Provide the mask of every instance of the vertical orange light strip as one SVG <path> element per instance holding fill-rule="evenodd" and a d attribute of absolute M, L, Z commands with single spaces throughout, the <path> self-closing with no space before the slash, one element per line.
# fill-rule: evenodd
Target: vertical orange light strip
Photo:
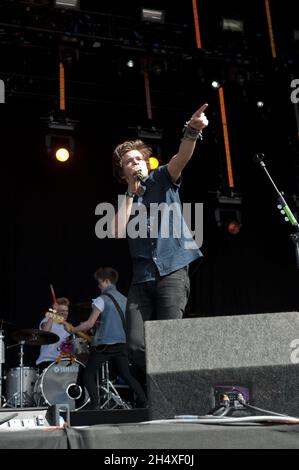
<path fill-rule="evenodd" d="M 152 120 L 153 119 L 152 108 L 150 91 L 149 76 L 148 72 L 148 68 L 147 59 L 144 59 L 144 76 L 145 94 L 146 100 L 147 116 L 149 120 Z"/>
<path fill-rule="evenodd" d="M 265 4 L 267 20 L 268 24 L 269 34 L 271 49 L 272 53 L 272 57 L 275 58 L 277 57 L 275 42 L 274 37 L 272 22 L 272 18 L 271 16 L 269 0 L 265 0 Z"/>
<path fill-rule="evenodd" d="M 196 38 L 197 48 L 202 48 L 200 32 L 199 21 L 198 15 L 197 0 L 192 0 L 193 7 L 193 11 L 195 30 Z"/>
<path fill-rule="evenodd" d="M 227 123 L 224 95 L 223 87 L 219 87 L 219 95 L 221 114 L 223 130 L 225 147 L 226 158 L 227 166 L 228 178 L 229 182 L 229 186 L 232 190 L 234 187 L 234 181 L 232 167 L 230 148 L 229 141 Z"/>
<path fill-rule="evenodd" d="M 60 104 L 60 110 L 65 110 L 65 72 L 63 63 L 60 63 L 59 68 L 59 84 L 60 100 L 59 98 Z"/>

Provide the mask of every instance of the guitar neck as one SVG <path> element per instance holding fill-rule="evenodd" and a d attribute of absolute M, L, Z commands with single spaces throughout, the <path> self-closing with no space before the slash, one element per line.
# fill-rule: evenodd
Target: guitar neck
<path fill-rule="evenodd" d="M 63 317 L 51 311 L 46 313 L 46 318 L 51 318 L 54 322 L 66 325 L 71 331 L 74 328 L 72 324 L 65 321 Z M 87 333 L 83 332 L 76 332 L 75 334 L 79 336 L 89 343 L 93 342 L 92 341 L 92 339 Z"/>
<path fill-rule="evenodd" d="M 76 332 L 75 334 L 79 336 L 88 342 L 91 343 L 92 340 L 90 336 L 86 333 L 82 332 Z M 63 321 L 63 324 L 67 326 L 72 330 L 73 327 L 74 329 L 73 325 L 65 321 Z"/>

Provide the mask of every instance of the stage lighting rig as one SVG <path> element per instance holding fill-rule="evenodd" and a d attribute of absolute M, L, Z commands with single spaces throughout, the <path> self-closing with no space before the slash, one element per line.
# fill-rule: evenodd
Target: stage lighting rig
<path fill-rule="evenodd" d="M 162 130 L 155 127 L 145 128 L 138 125 L 137 132 L 138 138 L 142 140 L 152 148 L 154 154 L 150 158 L 150 168 L 153 170 L 157 168 L 160 164 L 162 157 L 162 151 L 161 144 L 163 136 Z"/>
<path fill-rule="evenodd" d="M 46 146 L 48 155 L 55 157 L 59 162 L 65 162 L 74 155 L 75 147 L 74 133 L 77 121 L 71 120 L 67 118 L 59 118 L 52 116 L 48 117 L 50 118 L 45 119 L 47 128 L 46 135 Z"/>
<path fill-rule="evenodd" d="M 80 0 L 54 0 L 54 7 L 63 9 L 67 9 L 78 10 L 80 7 Z"/>
<path fill-rule="evenodd" d="M 146 22 L 163 23 L 165 22 L 165 11 L 163 10 L 159 10 L 146 8 L 142 8 L 141 13 L 141 17 L 142 21 Z"/>
<path fill-rule="evenodd" d="M 212 88 L 215 89 L 219 89 L 221 86 L 220 82 L 216 80 L 213 80 L 211 83 Z"/>
<path fill-rule="evenodd" d="M 221 24 L 223 31 L 238 32 L 244 33 L 244 22 L 241 20 L 229 18 L 222 18 L 222 24 Z"/>
<path fill-rule="evenodd" d="M 218 194 L 217 199 L 218 203 L 215 212 L 215 219 L 216 223 L 219 228 L 224 228 L 224 230 L 232 235 L 237 235 L 240 231 L 242 226 L 241 207 L 242 201 L 242 197 L 238 194 L 234 193 L 229 196 Z"/>
<path fill-rule="evenodd" d="M 137 128 L 138 138 L 143 139 L 141 140 L 156 142 L 161 142 L 163 135 L 163 133 L 161 129 L 157 129 L 156 127 L 147 128 L 141 127 L 143 126 L 138 126 Z"/>

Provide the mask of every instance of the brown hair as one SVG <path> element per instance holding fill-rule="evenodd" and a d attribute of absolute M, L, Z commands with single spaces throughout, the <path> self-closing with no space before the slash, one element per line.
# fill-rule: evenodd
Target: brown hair
<path fill-rule="evenodd" d="M 104 280 L 108 279 L 112 284 L 116 284 L 118 280 L 118 272 L 112 268 L 110 267 L 101 267 L 97 269 L 97 270 L 94 274 L 94 278 L 98 281 L 99 279 Z"/>
<path fill-rule="evenodd" d="M 123 174 L 123 167 L 122 169 L 123 158 L 126 153 L 132 150 L 138 150 L 142 155 L 147 164 L 148 169 L 150 172 L 149 158 L 152 154 L 152 149 L 146 144 L 141 140 L 135 140 L 133 141 L 126 141 L 123 143 L 118 145 L 115 149 L 112 156 L 113 175 L 120 183 L 125 184 L 125 180 L 122 178 Z"/>

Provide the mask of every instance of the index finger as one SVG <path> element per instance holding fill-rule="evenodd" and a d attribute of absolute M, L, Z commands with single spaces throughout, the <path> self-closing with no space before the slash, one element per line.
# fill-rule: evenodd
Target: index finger
<path fill-rule="evenodd" d="M 199 117 L 207 108 L 209 105 L 206 103 L 200 107 L 194 114 L 194 116 L 195 116 Z"/>

